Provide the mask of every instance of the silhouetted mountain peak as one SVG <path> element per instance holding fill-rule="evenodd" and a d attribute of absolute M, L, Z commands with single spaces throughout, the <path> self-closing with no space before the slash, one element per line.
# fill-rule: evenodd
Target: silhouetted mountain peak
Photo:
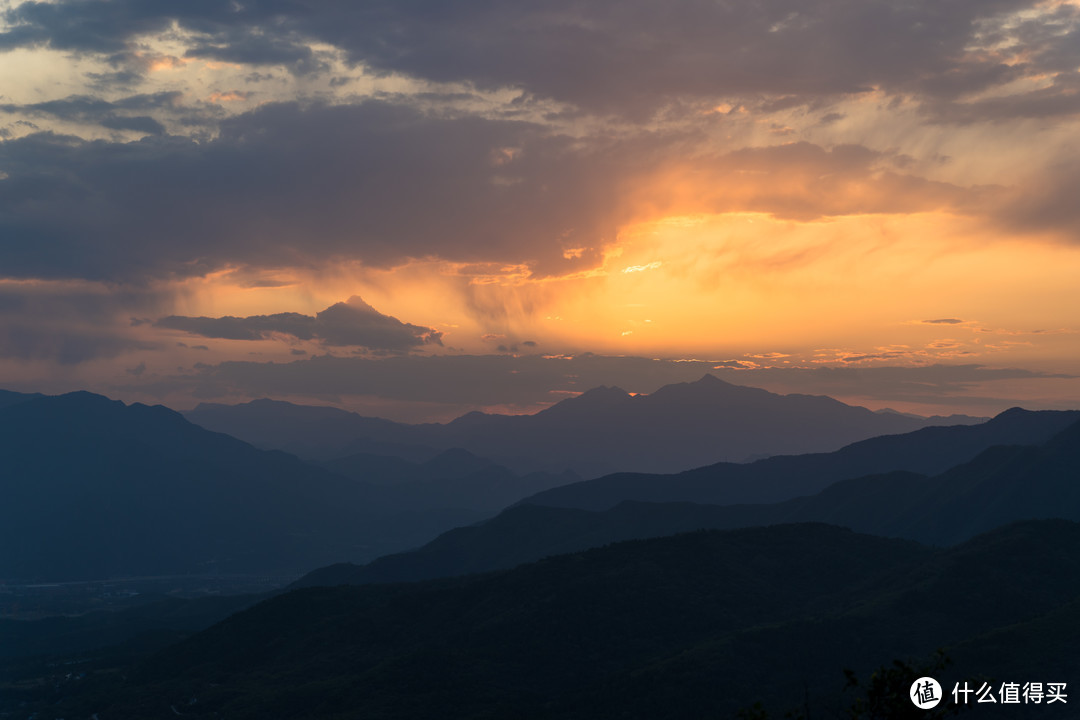
<path fill-rule="evenodd" d="M 51 443 L 58 459 L 72 454 L 74 446 L 80 448 L 77 452 L 97 451 L 96 447 L 100 442 L 115 449 L 114 442 L 137 442 L 141 448 L 155 448 L 156 452 L 166 453 L 192 442 L 208 447 L 220 448 L 224 444 L 247 445 L 237 439 L 207 431 L 189 422 L 179 413 L 162 405 L 130 404 L 86 391 L 79 391 L 57 396 L 44 396 L 4 408 L 0 416 L 0 423 L 8 432 L 35 437 L 35 442 Z"/>
<path fill-rule="evenodd" d="M 8 422 L 25 423 L 35 423 L 43 420 L 56 421 L 58 427 L 78 424 L 88 418 L 107 418 L 114 420 L 128 417 L 124 411 L 128 408 L 123 402 L 85 391 L 78 391 L 56 396 L 44 396 L 8 407 Z"/>
<path fill-rule="evenodd" d="M 1015 406 L 1001 412 L 992 419 L 994 421 L 1002 421 L 1024 416 L 1030 415 L 1032 412 L 1021 407 Z"/>
<path fill-rule="evenodd" d="M 599 386 L 588 390 L 575 397 L 563 400 L 553 406 L 542 411 L 536 415 L 549 417 L 576 414 L 583 412 L 604 412 L 626 407 L 634 398 L 622 388 L 615 386 Z"/>
<path fill-rule="evenodd" d="M 249 402 L 248 405 L 254 409 L 272 407 L 295 407 L 296 405 L 287 401 L 276 400 L 269 398 L 259 398 Z"/>
<path fill-rule="evenodd" d="M 96 407 L 102 407 L 109 406 L 120 407 L 124 406 L 124 402 L 117 400 L 113 400 L 107 397 L 87 391 L 82 390 L 49 397 L 47 401 L 61 402 L 75 406 Z"/>
<path fill-rule="evenodd" d="M 208 413 L 215 413 L 223 411 L 238 411 L 249 414 L 262 415 L 272 412 L 275 417 L 288 416 L 285 414 L 300 415 L 307 418 L 328 418 L 363 417 L 349 411 L 331 406 L 298 404 L 286 401 L 267 398 L 260 398 L 234 406 L 212 403 L 199 403 L 189 414 L 199 418 Z"/>
<path fill-rule="evenodd" d="M 570 400 L 579 403 L 583 402 L 618 401 L 631 396 L 626 391 L 617 386 L 598 386 L 587 391 L 576 397 Z"/>
<path fill-rule="evenodd" d="M 651 404 L 684 405 L 720 404 L 735 398 L 741 398 L 745 400 L 783 397 L 763 389 L 733 384 L 720 379 L 711 374 L 706 374 L 697 381 L 665 385 L 647 396 Z"/>
<path fill-rule="evenodd" d="M 985 424 L 987 428 L 995 431 L 1002 435 L 1011 435 L 1021 429 L 1033 427 L 1051 431 L 1050 435 L 1057 434 L 1066 428 L 1080 416 L 1080 411 L 1031 411 L 1016 406 L 1000 413 Z M 1034 440 L 1024 435 L 999 442 L 1023 444 L 1039 444 L 1046 440 Z"/>
<path fill-rule="evenodd" d="M 0 577 L 84 578 L 124 574 L 166 574 L 208 568 L 230 572 L 283 571 L 336 559 L 369 557 L 416 544 L 461 521 L 474 521 L 476 512 L 434 512 L 402 499 L 402 494 L 334 474 L 281 452 L 259 450 L 238 439 L 201 428 L 167 407 L 122 403 L 92 393 L 81 392 L 20 402 L 0 410 L 0 453 L 6 461 L 0 481 Z M 469 455 L 460 451 L 447 458 L 468 462 Z"/>
<path fill-rule="evenodd" d="M 466 427 L 476 425 L 485 422 L 490 418 L 495 416 L 490 414 L 475 410 L 466 413 L 452 420 L 447 426 L 462 427 Z"/>
<path fill-rule="evenodd" d="M 869 437 L 907 432 L 935 422 L 893 414 L 879 414 L 823 396 L 783 395 L 759 388 L 733 384 L 710 372 L 693 381 L 667 385 L 647 394 L 631 395 L 622 387 L 604 385 L 593 387 L 533 415 L 467 413 L 446 424 L 403 425 L 324 407 L 296 406 L 265 401 L 265 409 L 253 406 L 202 406 L 184 416 L 204 427 L 229 434 L 264 448 L 274 447 L 324 462 L 364 452 L 398 456 L 414 462 L 425 462 L 439 451 L 458 446 L 519 473 L 540 470 L 557 472 L 570 467 L 583 476 L 596 477 L 615 471 L 656 472 L 681 471 L 722 461 L 746 461 L 774 455 L 829 451 Z"/>
<path fill-rule="evenodd" d="M 23 393 L 5 390 L 0 390 L 0 408 L 2 408 L 46 396 L 39 393 Z"/>

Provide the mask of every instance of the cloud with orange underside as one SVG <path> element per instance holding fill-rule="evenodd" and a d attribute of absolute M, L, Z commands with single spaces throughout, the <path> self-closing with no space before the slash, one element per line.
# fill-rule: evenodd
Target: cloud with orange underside
<path fill-rule="evenodd" d="M 216 104 L 228 102 L 242 102 L 246 101 L 251 97 L 253 93 L 234 90 L 225 92 L 212 92 L 206 99 L 208 102 Z"/>

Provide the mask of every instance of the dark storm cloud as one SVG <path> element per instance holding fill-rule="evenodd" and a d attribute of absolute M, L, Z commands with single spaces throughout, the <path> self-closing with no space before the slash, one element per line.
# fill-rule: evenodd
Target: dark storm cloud
<path fill-rule="evenodd" d="M 132 324 L 126 321 L 127 314 L 134 309 L 154 309 L 161 305 L 163 298 L 150 291 L 25 284 L 0 284 L 0 357 L 26 361 L 49 361 L 70 365 L 101 358 L 110 358 L 135 350 L 154 349 L 155 345 L 140 339 L 128 330 Z"/>
<path fill-rule="evenodd" d="M 60 49 L 104 54 L 124 52 L 136 38 L 177 26 L 194 37 L 193 55 L 254 64 L 280 64 L 304 72 L 312 70 L 309 42 L 329 43 L 378 72 L 399 72 L 434 81 L 462 81 L 482 88 L 515 87 L 529 95 L 552 98 L 596 111 L 647 113 L 677 98 L 712 98 L 723 95 L 782 95 L 804 100 L 877 88 L 938 98 L 955 98 L 1004 83 L 1018 76 L 1076 70 L 1076 7 L 1066 6 L 1006 25 L 1001 14 L 1036 7 L 1036 0 L 911 0 L 902 3 L 889 0 L 761 0 L 757 2 L 706 2 L 702 0 L 556 0 L 540 3 L 481 0 L 400 2 L 396 0 L 313 2 L 302 0 L 254 0 L 245 3 L 84 0 L 54 3 L 26 2 L 4 13 L 9 29 L 0 36 L 0 48 L 45 45 Z M 1024 63 L 1008 62 L 995 49 L 1015 43 L 1024 44 Z"/>
<path fill-rule="evenodd" d="M 1004 121 L 1015 119 L 1049 119 L 1073 116 L 1080 113 L 1080 72 L 1059 73 L 1052 78 L 1046 86 L 1033 90 L 966 102 L 929 102 L 924 105 L 924 110 L 929 120 L 940 123 L 967 124 Z"/>
<path fill-rule="evenodd" d="M 142 73 L 130 70 L 118 70 L 114 71 L 99 73 L 87 73 L 86 77 L 92 87 L 98 90 L 125 89 L 133 87 L 142 81 L 143 77 Z"/>
<path fill-rule="evenodd" d="M 361 258 L 372 264 L 396 263 L 407 257 L 437 256 L 460 261 L 533 262 L 552 271 L 594 261 L 601 243 L 614 237 L 620 177 L 640 175 L 651 149 L 640 145 L 586 147 L 530 124 L 474 118 L 431 118 L 411 108 L 370 101 L 358 106 L 302 108 L 296 105 L 274 105 L 222 122 L 219 139 L 201 144 L 176 137 L 147 138 L 131 143 L 88 142 L 44 132 L 0 144 L 0 232 L 0 266 L 8 276 L 65 277 L 123 280 L 160 275 L 197 275 L 226 264 L 283 266 L 338 257 Z M 563 259 L 563 247 L 595 248 L 574 261 Z"/>
<path fill-rule="evenodd" d="M 227 316 L 215 318 L 202 316 L 198 317 L 184 316 L 166 316 L 153 324 L 157 327 L 176 330 L 204 337 L 237 340 L 261 340 L 276 334 L 288 335 L 308 341 L 314 337 L 314 317 L 296 313 L 278 313 L 276 314 L 243 317 Z"/>
<path fill-rule="evenodd" d="M 318 313 L 315 318 L 316 335 L 327 344 L 339 346 L 356 345 L 379 349 L 402 350 L 416 345 L 429 344 L 442 345 L 440 331 L 402 322 L 396 318 L 380 313 L 357 296 L 353 296 L 346 303 L 337 303 Z"/>
<path fill-rule="evenodd" d="M 239 340 L 258 340 L 279 335 L 286 335 L 302 340 L 317 340 L 329 346 L 362 346 L 370 349 L 400 352 L 426 344 L 442 345 L 440 331 L 403 322 L 396 318 L 382 314 L 355 295 L 343 303 L 338 303 L 312 316 L 295 313 L 288 313 L 243 317 L 223 317 L 219 318 L 171 316 L 158 320 L 154 326 L 182 331 L 206 337 Z"/>
<path fill-rule="evenodd" d="M 62 328 L 39 326 L 21 317 L 0 323 L 0 357 L 26 361 L 53 361 L 63 365 L 73 365 L 101 358 L 111 358 L 136 350 L 155 349 L 155 345 L 122 335 L 74 325 Z"/>
<path fill-rule="evenodd" d="M 515 86 L 536 95 L 558 99 L 591 109 L 644 111 L 672 98 L 764 93 L 804 98 L 864 91 L 875 86 L 898 91 L 920 91 L 922 85 L 953 71 L 980 28 L 978 22 L 1001 12 L 1031 6 L 1033 2 L 972 0 L 944 3 L 935 0 L 847 2 L 843 0 L 775 0 L 735 3 L 688 0 L 660 3 L 643 0 L 492 3 L 482 2 L 401 4 L 389 1 L 363 4 L 343 23 L 330 24 L 327 18 L 311 18 L 310 32 L 347 50 L 354 59 L 387 71 L 399 71 L 438 81 L 469 81 L 483 87 Z M 1000 62 L 991 59 L 962 61 L 972 67 L 968 84 L 959 84 L 958 90 L 980 89 L 993 80 Z"/>
<path fill-rule="evenodd" d="M 21 4 L 4 12 L 4 20 L 9 29 L 0 34 L 0 49 L 19 47 L 49 46 L 61 50 L 103 53 L 114 53 L 125 49 L 130 38 L 144 34 L 164 32 L 172 21 L 161 7 L 132 1 L 119 3 L 99 1 L 68 3 L 31 2 Z"/>
<path fill-rule="evenodd" d="M 978 195 L 953 186 L 878 169 L 890 156 L 850 144 L 827 149 L 804 143 L 681 160 L 690 136 L 644 132 L 633 136 L 570 138 L 529 123 L 428 115 L 410 106 L 370 100 L 354 106 L 269 105 L 221 122 L 219 138 L 201 143 L 177 137 L 147 137 L 132 143 L 89 142 L 46 132 L 0 143 L 0 237 L 0 265 L 7 276 L 131 281 L 152 277 L 201 275 L 226 266 L 280 267 L 350 258 L 385 267 L 411 258 L 436 257 L 459 262 L 529 264 L 538 276 L 554 275 L 594 265 L 621 225 L 662 212 L 699 212 L 752 209 L 798 219 L 834 214 L 890 212 L 969 206 Z M 654 179 L 678 176 L 678 184 Z"/>
<path fill-rule="evenodd" d="M 139 116 L 131 117 L 115 116 L 103 118 L 99 121 L 102 126 L 109 129 L 133 131 L 149 135 L 161 134 L 165 132 L 164 126 L 156 120 L 148 116 Z"/>
<path fill-rule="evenodd" d="M 7 103 L 0 106 L 0 111 L 34 117 L 46 117 L 77 123 L 96 124 L 109 129 L 130 130 L 146 134 L 163 134 L 166 130 L 161 123 L 147 115 L 133 115 L 127 113 L 152 111 L 177 106 L 183 93 L 175 92 L 134 95 L 112 102 L 85 95 L 73 96 L 62 99 L 22 105 Z"/>
<path fill-rule="evenodd" d="M 1080 65 L 1080 46 L 1077 42 L 1077 31 L 1080 24 L 1080 8 L 1073 4 L 1062 3 L 1052 8 L 1044 8 L 1044 12 L 1035 17 L 1027 17 L 1015 22 L 1007 29 L 989 25 L 983 28 L 985 34 L 983 44 L 989 46 L 998 45 L 1013 41 L 1025 48 L 1028 61 L 1045 73 L 1074 73 Z"/>
<path fill-rule="evenodd" d="M 1077 200 L 1077 189 L 1080 185 L 1080 162 L 1074 157 L 1065 159 L 1042 172 L 1040 176 L 1012 191 L 994 210 L 994 217 L 1007 228 L 1020 233 L 1048 233 L 1066 242 L 1080 245 L 1080 204 Z"/>
<path fill-rule="evenodd" d="M 295 39 L 278 38 L 259 32 L 240 34 L 233 33 L 228 38 L 221 41 L 199 43 L 185 52 L 185 57 L 208 59 L 231 63 L 254 65 L 281 65 L 298 74 L 308 74 L 329 70 L 329 65 L 324 61 L 320 61 L 312 49 L 301 40 Z"/>

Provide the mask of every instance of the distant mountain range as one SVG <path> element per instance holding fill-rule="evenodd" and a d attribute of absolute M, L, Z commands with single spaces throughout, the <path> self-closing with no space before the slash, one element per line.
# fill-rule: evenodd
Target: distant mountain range
<path fill-rule="evenodd" d="M 22 393 L 4 390 L 0 390 L 0 409 L 27 401 L 28 400 L 44 397 L 45 396 L 37 393 Z"/>
<path fill-rule="evenodd" d="M 55 397 L 0 393 L 0 448 L 6 468 L 0 483 L 0 578 L 68 579 L 197 572 L 300 572 L 339 561 L 360 562 L 419 546 L 451 528 L 477 522 L 524 498 L 538 503 L 603 507 L 624 499 L 732 503 L 806 494 L 835 481 L 871 472 L 932 467 L 962 460 L 1002 437 L 1021 444 L 1046 436 L 1066 414 L 1011 412 L 981 426 L 928 428 L 910 437 L 878 438 L 825 457 L 775 458 L 744 466 L 716 466 L 670 478 L 612 477 L 577 484 L 577 475 L 536 472 L 522 475 L 465 449 L 434 447 L 415 434 L 388 445 L 387 437 L 400 431 L 438 433 L 455 426 L 491 426 L 476 433 L 495 442 L 514 423 L 524 442 L 540 442 L 522 423 L 567 424 L 560 432 L 585 436 L 589 411 L 597 424 L 609 414 L 609 402 L 644 408 L 684 408 L 693 417 L 696 398 L 707 398 L 697 415 L 710 416 L 718 396 L 751 397 L 782 409 L 803 403 L 877 419 L 882 416 L 822 398 L 783 397 L 706 378 L 696 383 L 669 387 L 653 395 L 654 405 L 610 389 L 586 394 L 531 417 L 469 416 L 447 426 L 404 426 L 326 408 L 306 408 L 277 403 L 255 403 L 221 411 L 261 419 L 264 429 L 278 428 L 278 439 L 323 437 L 348 445 L 358 427 L 381 436 L 368 442 L 389 453 L 356 452 L 315 465 L 279 451 L 259 450 L 237 439 L 201 428 L 162 406 L 126 405 L 84 392 Z M 288 433 L 295 418 L 306 418 L 307 428 Z M 640 497 L 630 490 L 637 486 L 654 488 Z M 413 460 L 391 454 L 407 447 Z M 911 422 L 909 418 L 885 415 L 885 420 Z M 645 412 L 654 425 L 663 414 Z M 706 493 L 684 492 L 686 483 Z M 721 406 L 725 413 L 738 403 Z"/>
<path fill-rule="evenodd" d="M 70 579 L 114 575 L 293 571 L 323 565 L 288 590 L 242 611 L 259 597 L 175 599 L 73 617 L 0 623 L 0 714 L 113 718 L 544 717 L 736 717 L 758 700 L 765 706 L 741 715 L 764 720 L 796 708 L 819 717 L 867 702 L 899 703 L 910 714 L 908 674 L 932 674 L 948 689 L 954 681 L 1069 682 L 1080 670 L 1080 524 L 1080 413 L 1010 410 L 983 424 L 929 427 L 857 441 L 833 452 L 773 457 L 746 464 L 717 463 L 677 474 L 620 473 L 581 482 L 572 474 L 519 474 L 476 449 L 517 438 L 509 454 L 557 452 L 576 432 L 578 460 L 607 453 L 605 419 L 635 416 L 665 437 L 662 426 L 723 427 L 720 417 L 742 404 L 750 427 L 776 413 L 816 407 L 826 419 L 869 416 L 910 423 L 910 417 L 727 385 L 710 377 L 640 398 L 603 388 L 526 418 L 472 415 L 444 426 L 404 426 L 339 411 L 266 402 L 201 410 L 310 451 L 311 462 L 200 427 L 167 408 L 125 404 L 85 392 L 54 397 L 0 393 L 0 578 Z M 1044 705 L 1013 716 L 1000 707 L 978 708 L 980 718 L 1058 717 Z M 623 439 L 629 455 L 646 456 L 648 440 L 639 432 Z M 951 667 L 934 664 L 939 647 L 957 661 Z M 845 691 L 845 668 L 865 681 Z M 441 444 L 473 437 L 474 447 Z"/>
<path fill-rule="evenodd" d="M 1015 407 L 982 424 L 929 427 L 905 434 L 881 436 L 854 443 L 834 452 L 772 457 L 746 464 L 719 463 L 672 475 L 621 473 L 567 485 L 540 493 L 523 501 L 538 504 L 586 509 L 607 509 L 625 500 L 656 502 L 693 502 L 726 505 L 730 504 L 774 502 L 817 492 L 836 482 L 865 475 L 902 470 L 927 475 L 935 475 L 973 458 L 979 453 L 995 445 L 1040 445 L 1080 419 L 1080 411 L 1028 411 Z"/>
<path fill-rule="evenodd" d="M 260 399 L 237 405 L 203 403 L 182 414 L 190 421 L 206 429 L 227 434 L 264 449 L 280 449 L 310 460 L 327 461 L 361 453 L 377 454 L 421 462 L 431 459 L 438 452 L 432 447 L 398 442 L 412 427 L 379 418 L 367 417 L 333 407 L 299 405 L 281 401 Z"/>
<path fill-rule="evenodd" d="M 774 458 L 749 465 L 719 468 L 718 474 L 696 473 L 692 481 L 678 482 L 682 476 L 613 476 L 541 493 L 481 524 L 450 530 L 418 550 L 382 557 L 365 566 L 339 564 L 315 571 L 296 582 L 293 587 L 411 581 L 504 569 L 550 556 L 632 539 L 656 537 L 705 528 L 735 528 L 797 522 L 826 522 L 877 535 L 908 538 L 937 545 L 954 544 L 1007 523 L 1028 519 L 1055 518 L 1080 519 L 1080 413 L 1013 410 L 979 427 L 928 428 L 907 435 L 878 438 L 850 446 L 832 454 Z M 833 482 L 816 494 L 775 503 L 735 505 L 699 504 L 723 498 L 734 468 L 741 471 L 736 480 L 746 488 L 786 480 L 789 494 L 803 482 L 808 491 L 831 478 Z M 958 457 L 965 459 L 982 449 L 977 456 L 933 477 L 894 469 L 905 464 L 929 463 L 936 467 Z M 545 500 L 562 498 L 562 489 L 573 499 L 590 499 L 576 507 L 551 507 Z M 1019 441 L 1047 440 L 1041 447 L 990 444 L 1003 438 Z M 882 474 L 858 476 L 852 473 L 869 463 Z M 601 512 L 585 510 L 581 505 L 601 506 Z M 1051 431 L 1072 420 L 1072 424 L 1054 435 Z"/>
<path fill-rule="evenodd" d="M 175 716 L 248 718 L 415 717 L 651 718 L 736 717 L 760 701 L 755 717 L 781 717 L 790 709 L 827 717 L 859 704 L 876 708 L 874 717 L 914 717 L 908 694 L 913 679 L 930 673 L 944 686 L 948 710 L 953 683 L 991 681 L 995 697 L 1004 682 L 1064 683 L 1068 702 L 1080 663 L 1074 650 L 1080 637 L 1080 526 L 1063 520 L 1014 524 L 945 550 L 868 536 L 814 523 L 721 532 L 700 532 L 627 543 L 556 557 L 503 572 L 448 581 L 357 587 L 314 588 L 286 593 L 238 614 L 128 670 L 103 669 L 81 680 L 51 678 L 36 707 L 69 717 L 150 718 Z M 971 715 L 992 718 L 1068 716 L 1068 707 L 977 705 Z M 939 648 L 956 662 L 935 665 Z M 887 673 L 896 674 L 895 687 L 880 685 Z"/>
<path fill-rule="evenodd" d="M 161 406 L 129 405 L 86 392 L 54 397 L 6 394 L 0 397 L 0 578 L 72 579 L 181 573 L 299 572 L 347 558 L 361 561 L 420 544 L 449 528 L 481 519 L 509 502 L 574 477 L 518 476 L 459 451 L 441 454 L 394 482 L 370 482 L 356 466 L 338 473 L 306 463 L 284 452 L 259 450 L 242 441 L 194 425 L 175 412 Z"/>
<path fill-rule="evenodd" d="M 470 413 L 446 424 L 405 425 L 328 408 L 308 407 L 267 400 L 232 406 L 203 404 L 184 414 L 189 420 L 214 431 L 227 433 L 260 447 L 281 449 L 324 462 L 357 453 L 388 455 L 416 461 L 430 459 L 437 451 L 460 447 L 518 472 L 544 471 L 560 473 L 568 469 L 588 479 L 618 471 L 669 473 L 723 461 L 740 462 L 765 456 L 830 451 L 856 441 L 880 435 L 908 432 L 931 425 L 975 424 L 986 419 L 963 416 L 924 418 L 896 413 L 878 413 L 821 396 L 775 394 L 761 389 L 734 385 L 707 374 L 698 382 L 667 385 L 648 395 L 631 395 L 616 387 L 597 387 L 533 415 L 508 416 Z"/>

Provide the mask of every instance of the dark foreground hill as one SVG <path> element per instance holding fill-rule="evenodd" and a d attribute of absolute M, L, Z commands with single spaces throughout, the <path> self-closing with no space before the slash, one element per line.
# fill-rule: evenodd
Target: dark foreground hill
<path fill-rule="evenodd" d="M 295 586 L 410 581 L 509 568 L 555 554 L 577 551 L 623 540 L 654 537 L 700 529 L 734 528 L 797 522 L 825 522 L 876 535 L 907 538 L 936 545 L 951 545 L 1010 522 L 1028 519 L 1061 518 L 1080 521 L 1080 421 L 1060 432 L 1041 447 L 995 445 L 968 462 L 931 477 L 900 471 L 841 481 L 813 495 L 770 504 L 720 505 L 626 501 L 601 512 L 524 503 L 482 523 L 450 530 L 419 549 L 380 558 L 364 566 L 339 564 L 314 571 L 296 582 Z M 933 428 L 907 436 L 874 439 L 866 443 L 882 449 L 880 462 L 903 459 L 902 455 L 885 452 L 891 442 L 909 450 L 917 449 L 919 436 L 929 438 L 931 450 L 943 436 L 977 428 Z M 1012 411 L 987 424 L 1019 419 L 1032 421 L 1025 429 L 1057 424 L 1064 416 Z M 863 449 L 853 445 L 835 454 L 835 465 L 842 466 L 849 451 Z M 827 467 L 830 457 L 805 455 L 805 461 Z M 801 458 L 781 458 L 795 468 Z"/>
<path fill-rule="evenodd" d="M 778 718 L 786 708 L 806 707 L 816 716 L 840 715 L 855 697 L 843 693 L 845 667 L 866 680 L 871 670 L 896 658 L 919 660 L 944 647 L 958 662 L 934 674 L 949 691 L 955 681 L 1005 683 L 1075 683 L 1080 667 L 1074 644 L 1080 640 L 1080 526 L 1060 520 L 1014 524 L 945 551 L 819 525 L 793 525 L 724 532 L 702 532 L 628 543 L 555 558 L 503 572 L 452 581 L 297 590 L 259 604 L 154 657 L 135 671 L 98 673 L 42 691 L 57 717 L 142 718 L 200 717 L 259 718 L 647 718 L 730 717 L 759 700 Z M 1059 706 L 978 706 L 978 717 L 1068 717 Z"/>
<path fill-rule="evenodd" d="M 532 415 L 514 416 L 470 413 L 446 424 L 403 425 L 329 408 L 304 407 L 266 400 L 232 406 L 204 404 L 185 414 L 189 419 L 209 429 L 233 435 L 261 447 L 282 449 L 324 461 L 362 452 L 423 462 L 437 450 L 462 448 L 519 472 L 571 470 L 586 478 L 616 471 L 675 472 L 721 461 L 739 462 L 768 455 L 831 451 L 852 442 L 879 435 L 906 432 L 930 425 L 968 424 L 982 420 L 963 416 L 921 418 L 893 413 L 876 413 L 823 396 L 779 395 L 757 388 L 734 385 L 707 374 L 698 382 L 667 385 L 650 394 L 633 396 L 618 388 L 598 387 Z"/>
<path fill-rule="evenodd" d="M 0 618 L 0 677 L 3 673 L 5 663 L 28 663 L 45 656 L 89 656 L 123 647 L 125 652 L 137 652 L 143 648 L 162 648 L 178 641 L 268 597 L 270 592 L 257 595 L 227 595 L 193 598 L 154 597 L 145 599 L 133 607 L 95 611 L 72 615 L 56 615 L 34 620 L 20 620 Z"/>

